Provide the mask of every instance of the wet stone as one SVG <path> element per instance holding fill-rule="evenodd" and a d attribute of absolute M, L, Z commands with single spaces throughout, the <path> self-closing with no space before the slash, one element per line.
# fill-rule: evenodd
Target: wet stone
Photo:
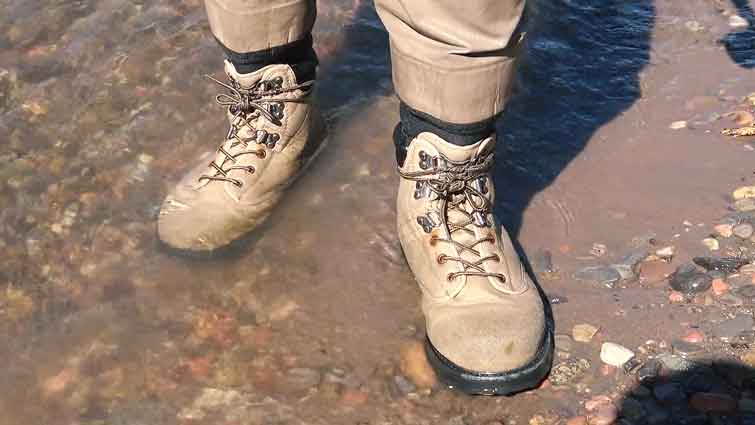
<path fill-rule="evenodd" d="M 612 366 L 618 367 L 622 366 L 634 357 L 634 352 L 616 343 L 606 342 L 601 347 L 600 357 L 603 362 Z"/>
<path fill-rule="evenodd" d="M 549 379 L 553 385 L 563 385 L 575 382 L 581 379 L 590 368 L 590 362 L 586 359 L 573 359 L 562 362 L 553 367 Z"/>
<path fill-rule="evenodd" d="M 641 262 L 646 259 L 648 255 L 648 251 L 645 249 L 638 249 L 624 256 L 617 264 L 625 265 L 635 270 Z"/>
<path fill-rule="evenodd" d="M 686 294 L 693 294 L 702 292 L 708 290 L 711 286 L 712 282 L 712 278 L 705 273 L 698 271 L 694 265 L 687 264 L 679 267 L 675 273 L 671 277 L 669 283 L 673 289 Z"/>
<path fill-rule="evenodd" d="M 742 186 L 733 191 L 732 195 L 733 199 L 738 200 L 751 198 L 755 198 L 755 186 Z"/>
<path fill-rule="evenodd" d="M 575 341 L 586 343 L 589 343 L 595 335 L 599 330 L 599 328 L 595 326 L 586 323 L 584 324 L 579 324 L 574 326 L 572 330 L 572 336 Z"/>
<path fill-rule="evenodd" d="M 742 266 L 746 265 L 749 261 L 744 259 L 729 257 L 718 258 L 712 257 L 695 257 L 693 260 L 694 263 L 708 271 L 719 271 L 728 274 L 736 273 Z"/>
<path fill-rule="evenodd" d="M 591 267 L 586 267 L 576 272 L 574 278 L 581 281 L 596 283 L 609 288 L 615 287 L 616 283 L 621 280 L 621 276 L 614 268 L 605 266 L 589 266 Z"/>
<path fill-rule="evenodd" d="M 642 283 L 649 284 L 658 283 L 663 281 L 674 272 L 674 266 L 667 262 L 660 260 L 653 260 L 651 261 L 647 261 L 640 264 L 640 282 Z"/>
<path fill-rule="evenodd" d="M 742 239 L 748 239 L 753 236 L 754 230 L 752 225 L 748 223 L 743 223 L 735 226 L 732 231 L 734 235 Z"/>
<path fill-rule="evenodd" d="M 307 368 L 295 368 L 289 370 L 286 378 L 289 385 L 297 389 L 303 390 L 318 386 L 321 380 L 321 373 L 315 369 Z"/>
<path fill-rule="evenodd" d="M 619 273 L 621 280 L 626 281 L 631 281 L 635 279 L 636 275 L 633 268 L 627 265 L 621 264 L 615 264 L 611 266 L 615 271 Z"/>
<path fill-rule="evenodd" d="M 401 375 L 393 376 L 393 382 L 395 387 L 401 395 L 405 396 L 412 393 L 416 392 L 416 386 L 407 379 Z"/>
<path fill-rule="evenodd" d="M 750 212 L 755 211 L 755 199 L 751 198 L 739 200 L 734 203 L 734 209 L 738 212 Z"/>
<path fill-rule="evenodd" d="M 701 345 L 694 343 L 689 342 L 679 339 L 672 341 L 672 348 L 674 353 L 683 357 L 690 357 L 698 355 L 704 352 L 704 349 Z"/>
<path fill-rule="evenodd" d="M 434 387 L 438 381 L 432 368 L 427 359 L 423 345 L 418 341 L 410 341 L 402 346 L 401 353 L 400 368 L 403 373 L 415 386 L 421 389 L 426 389 Z"/>
<path fill-rule="evenodd" d="M 727 341 L 731 340 L 743 332 L 752 330 L 753 324 L 753 319 L 751 315 L 745 314 L 740 314 L 731 319 L 723 322 L 714 327 L 712 333 L 714 337 Z"/>
<path fill-rule="evenodd" d="M 668 354 L 663 354 L 656 359 L 662 364 L 663 368 L 671 372 L 684 372 L 690 370 L 695 367 L 695 363 L 692 362 L 678 355 Z"/>

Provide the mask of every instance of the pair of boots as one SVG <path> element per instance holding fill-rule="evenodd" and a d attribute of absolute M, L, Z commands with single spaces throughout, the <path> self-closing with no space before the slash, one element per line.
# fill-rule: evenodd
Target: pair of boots
<path fill-rule="evenodd" d="M 507 234 L 498 224 L 492 214 L 494 191 L 490 171 L 493 161 L 495 135 L 468 146 L 451 144 L 434 134 L 424 131 L 411 140 L 399 167 L 401 178 L 397 200 L 398 233 L 403 250 L 423 294 L 422 305 L 427 327 L 426 353 L 439 378 L 447 384 L 470 394 L 511 394 L 538 385 L 550 369 L 553 347 L 552 326 L 546 318 L 544 305 L 538 289 L 525 272 Z M 230 62 L 225 63 L 229 84 L 218 82 L 229 92 L 217 96 L 218 103 L 227 107 L 230 128 L 225 140 L 211 160 L 205 160 L 187 174 L 165 201 L 159 214 L 158 231 L 160 239 L 173 248 L 192 251 L 210 251 L 224 246 L 251 231 L 267 217 L 285 190 L 321 150 L 326 135 L 323 119 L 310 98 L 312 84 L 298 84 L 292 69 L 286 65 L 271 65 L 250 74 L 239 74 Z"/>

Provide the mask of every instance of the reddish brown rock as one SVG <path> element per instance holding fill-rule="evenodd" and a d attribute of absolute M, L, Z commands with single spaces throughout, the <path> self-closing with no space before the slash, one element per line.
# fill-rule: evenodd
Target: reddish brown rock
<path fill-rule="evenodd" d="M 406 377 L 410 379 L 415 386 L 421 389 L 426 389 L 433 388 L 437 383 L 437 378 L 432 368 L 427 359 L 423 345 L 418 341 L 413 341 L 406 342 L 401 349 L 400 369 Z"/>
<path fill-rule="evenodd" d="M 64 368 L 57 374 L 49 378 L 42 383 L 42 392 L 45 397 L 52 397 L 64 392 L 70 383 L 77 379 L 79 374 L 77 369 L 72 368 Z"/>
<path fill-rule="evenodd" d="M 640 283 L 647 284 L 651 284 L 663 282 L 666 279 L 675 271 L 675 267 L 671 264 L 660 260 L 650 260 L 652 261 L 647 261 L 640 264 Z"/>
<path fill-rule="evenodd" d="M 668 297 L 669 303 L 674 304 L 683 303 L 685 300 L 685 296 L 681 292 L 675 291 L 671 291 L 673 292 L 670 292 Z"/>
<path fill-rule="evenodd" d="M 718 297 L 728 292 L 730 287 L 729 286 L 724 280 L 720 279 L 715 279 L 712 281 L 712 285 L 711 289 L 714 295 Z"/>
<path fill-rule="evenodd" d="M 352 407 L 356 407 L 364 404 L 369 400 L 369 395 L 367 392 L 357 389 L 352 389 L 348 388 L 343 391 L 341 396 L 340 403 L 347 406 Z"/>
<path fill-rule="evenodd" d="M 704 334 L 698 330 L 696 329 L 690 329 L 681 339 L 686 342 L 697 344 L 702 343 L 704 340 Z"/>

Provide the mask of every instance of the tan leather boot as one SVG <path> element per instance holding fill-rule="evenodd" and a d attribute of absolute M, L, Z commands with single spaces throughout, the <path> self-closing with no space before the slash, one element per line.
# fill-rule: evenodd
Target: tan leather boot
<path fill-rule="evenodd" d="M 440 378 L 449 385 L 471 394 L 509 394 L 534 387 L 545 377 L 551 366 L 553 348 L 552 321 L 546 317 L 544 305 L 540 292 L 525 271 L 507 233 L 497 223 L 491 211 L 495 192 L 489 172 L 492 165 L 495 137 L 490 137 L 470 146 L 459 146 L 448 143 L 432 133 L 420 133 L 410 144 L 403 165 L 399 170 L 402 178 L 399 186 L 397 208 L 399 237 L 407 260 L 423 292 L 422 305 L 427 327 L 427 355 Z"/>
<path fill-rule="evenodd" d="M 298 84 L 292 69 L 286 65 L 271 65 L 251 74 L 238 74 L 232 64 L 226 61 L 225 69 L 230 81 L 226 84 L 218 81 L 228 92 L 217 96 L 216 101 L 227 108 L 230 127 L 223 143 L 214 154 L 206 155 L 179 183 L 163 203 L 158 220 L 158 235 L 163 242 L 173 248 L 194 252 L 211 251 L 227 245 L 252 230 L 268 216 L 286 189 L 321 149 L 325 135 L 325 125 L 321 116 L 310 102 L 311 83 Z"/>

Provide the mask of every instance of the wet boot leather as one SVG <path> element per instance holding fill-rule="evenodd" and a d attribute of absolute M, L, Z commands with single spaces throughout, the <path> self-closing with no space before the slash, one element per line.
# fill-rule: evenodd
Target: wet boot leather
<path fill-rule="evenodd" d="M 459 146 L 448 143 L 433 134 L 425 132 L 420 134 L 410 143 L 405 160 L 399 171 L 402 177 L 398 192 L 397 209 L 399 237 L 408 262 L 422 291 L 422 307 L 426 321 L 428 358 L 441 379 L 449 385 L 472 394 L 507 394 L 531 388 L 539 383 L 549 371 L 552 357 L 552 326 L 545 313 L 545 306 L 539 290 L 526 273 L 508 235 L 495 220 L 491 210 L 494 199 L 493 183 L 489 173 L 492 165 L 495 137 L 486 138 L 470 146 Z"/>
<path fill-rule="evenodd" d="M 230 62 L 225 61 L 225 69 L 229 79 L 228 84 L 215 80 L 227 92 L 216 97 L 217 102 L 226 107 L 230 128 L 225 140 L 216 152 L 204 156 L 165 199 L 158 218 L 158 234 L 162 242 L 173 248 L 186 251 L 205 252 L 225 246 L 251 231 L 267 217 L 286 189 L 321 148 L 325 133 L 325 125 L 319 113 L 310 101 L 311 83 L 298 84 L 293 71 L 288 65 L 271 65 L 251 74 L 238 74 Z"/>

